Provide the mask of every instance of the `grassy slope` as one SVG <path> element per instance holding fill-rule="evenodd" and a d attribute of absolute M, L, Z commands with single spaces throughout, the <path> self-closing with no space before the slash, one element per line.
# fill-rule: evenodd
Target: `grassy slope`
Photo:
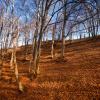
<path fill-rule="evenodd" d="M 92 40 L 92 39 L 80 41 L 75 41 L 70 45 L 69 46 L 66 42 L 65 58 L 63 59 L 59 59 L 61 48 L 61 44 L 57 42 L 55 44 L 55 58 L 51 60 L 50 51 L 50 42 L 48 43 L 44 43 L 44 45 L 42 45 L 41 55 L 41 59 L 39 64 L 40 66 L 40 74 L 34 81 L 30 81 L 28 77 L 28 73 L 29 61 L 25 59 L 24 50 L 23 48 L 19 48 L 17 54 L 17 59 L 20 76 L 20 78 L 22 82 L 25 86 L 25 92 L 21 93 L 18 91 L 16 82 L 14 82 L 14 76 L 13 78 L 13 82 L 10 81 L 12 74 L 10 73 L 9 62 L 10 60 L 8 56 L 6 59 L 6 63 L 5 61 L 4 66 L 2 69 L 2 78 L 0 81 L 0 100 L 48 100 L 100 100 L 100 37 L 95 38 L 97 39 Z M 28 58 L 32 55 L 30 53 L 29 51 Z M 30 48 L 27 49 L 30 51 Z"/>

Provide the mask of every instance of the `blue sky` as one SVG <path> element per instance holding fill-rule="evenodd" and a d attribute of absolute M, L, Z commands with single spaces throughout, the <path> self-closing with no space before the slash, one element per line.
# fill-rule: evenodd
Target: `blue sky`
<path fill-rule="evenodd" d="M 21 23 L 22 21 L 24 25 L 24 22 L 30 22 L 33 14 L 34 13 L 34 9 L 35 7 L 33 1 L 34 0 L 15 0 L 14 5 L 14 14 L 17 16 L 21 16 L 20 19 Z M 1 6 L 2 4 L 5 8 L 5 5 L 4 0 L 0 0 L 0 8 L 1 10 Z M 56 20 L 55 19 L 57 15 L 56 13 L 52 20 L 52 22 Z M 60 7 L 58 3 L 55 8 L 56 8 L 55 11 Z M 8 10 L 10 13 L 12 6 L 11 4 L 8 8 L 10 10 Z M 100 0 L 97 0 L 98 4 L 99 7 L 100 5 Z M 49 10 L 49 17 L 51 14 L 52 10 L 52 8 L 50 12 Z M 81 12 L 81 15 L 85 14 L 83 13 L 85 12 Z M 83 27 L 84 26 L 80 27 L 83 28 Z M 50 34 L 49 36 L 51 37 Z M 24 2 L 24 6 L 23 4 Z"/>

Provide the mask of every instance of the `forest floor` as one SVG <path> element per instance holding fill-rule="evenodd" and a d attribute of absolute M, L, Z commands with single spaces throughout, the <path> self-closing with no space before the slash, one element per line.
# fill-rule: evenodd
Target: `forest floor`
<path fill-rule="evenodd" d="M 19 77 L 25 88 L 25 91 L 22 93 L 18 91 L 18 87 L 13 77 L 13 81 L 11 83 L 11 76 L 13 76 L 15 76 L 10 73 L 10 56 L 7 56 L 2 68 L 2 77 L 0 81 L 0 100 L 100 100 L 100 37 L 98 37 L 94 39 L 88 39 L 80 41 L 81 40 L 74 41 L 70 44 L 69 45 L 66 41 L 65 53 L 65 57 L 62 59 L 60 59 L 61 46 L 61 42 L 56 42 L 54 46 L 55 46 L 55 55 L 54 59 L 51 59 L 50 50 L 51 46 L 51 42 L 46 43 L 42 43 L 41 56 L 39 65 L 40 67 L 40 73 L 37 77 L 37 78 L 32 81 L 30 80 L 28 74 L 29 62 L 30 61 L 25 59 L 25 54 L 24 47 L 22 47 L 18 48 L 17 53 L 17 60 L 19 72 Z M 27 58 L 31 58 L 31 50 L 30 45 L 27 49 L 28 53 Z"/>

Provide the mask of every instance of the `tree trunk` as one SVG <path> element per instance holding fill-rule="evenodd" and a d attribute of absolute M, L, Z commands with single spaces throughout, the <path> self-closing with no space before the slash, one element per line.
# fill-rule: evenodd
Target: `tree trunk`
<path fill-rule="evenodd" d="M 63 15 L 64 17 L 62 30 L 62 46 L 61 55 L 62 59 L 64 56 L 65 44 L 65 35 L 64 37 L 65 33 L 65 29 L 67 16 L 66 15 L 66 4 L 63 10 Z M 65 0 L 64 0 L 64 4 L 65 2 Z"/>
<path fill-rule="evenodd" d="M 3 53 L 2 46 L 2 42 L 1 44 L 1 48 L 0 52 L 1 50 L 0 55 L 0 80 L 1 78 L 2 71 L 3 63 Z"/>
<path fill-rule="evenodd" d="M 80 41 L 82 39 L 82 35 L 80 33 Z"/>
<path fill-rule="evenodd" d="M 18 68 L 16 58 L 16 48 L 17 42 L 16 44 L 17 40 L 15 37 L 13 40 L 13 46 L 11 60 L 10 62 L 11 66 L 10 64 L 12 73 L 12 75 L 14 71 L 15 75 L 16 81 L 17 82 L 19 90 L 22 92 L 23 92 L 23 87 L 19 79 Z"/>
<path fill-rule="evenodd" d="M 62 45 L 61 56 L 63 59 L 64 55 L 65 47 L 65 43 L 64 32 L 64 28 L 62 31 Z"/>
<path fill-rule="evenodd" d="M 55 31 L 55 27 L 53 27 L 52 37 L 52 41 L 51 52 L 51 56 L 53 59 L 54 55 L 54 37 Z"/>

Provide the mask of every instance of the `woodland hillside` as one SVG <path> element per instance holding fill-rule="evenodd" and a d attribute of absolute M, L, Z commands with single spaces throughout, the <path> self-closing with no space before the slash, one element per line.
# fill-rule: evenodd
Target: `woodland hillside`
<path fill-rule="evenodd" d="M 18 48 L 16 54 L 19 73 L 19 78 L 24 88 L 24 92 L 19 91 L 17 85 L 15 78 L 14 73 L 11 73 L 10 66 L 10 61 L 11 49 L 7 50 L 7 55 L 6 55 L 2 69 L 0 84 L 0 100 L 50 100 L 100 100 L 100 36 L 99 36 L 95 38 L 94 38 L 79 40 L 72 41 L 70 42 L 66 41 L 65 48 L 65 57 L 61 59 L 60 57 L 61 47 L 61 41 L 56 41 L 54 45 L 55 55 L 54 53 L 55 58 L 53 59 L 52 59 L 50 51 L 51 45 L 51 41 L 46 42 L 42 42 L 40 62 L 39 61 L 40 72 L 38 76 L 32 80 L 30 80 L 29 71 L 29 58 L 31 58 L 31 53 L 30 48 L 31 50 L 31 45 L 27 46 L 27 58 L 25 55 L 25 46 L 22 46 Z"/>
<path fill-rule="evenodd" d="M 100 100 L 100 0 L 0 0 L 0 100 Z"/>

